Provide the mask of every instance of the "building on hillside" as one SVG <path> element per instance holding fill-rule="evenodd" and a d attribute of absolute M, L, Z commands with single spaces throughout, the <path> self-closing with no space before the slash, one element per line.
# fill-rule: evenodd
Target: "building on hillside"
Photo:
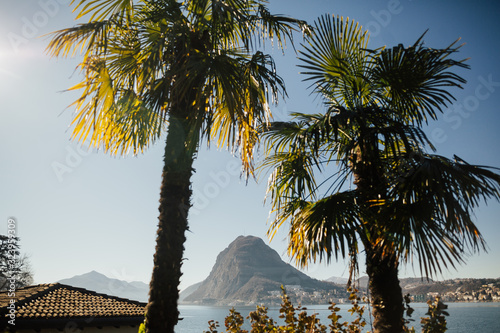
<path fill-rule="evenodd" d="M 110 333 L 137 333 L 139 326 L 144 320 L 144 316 L 146 304 L 139 302 L 98 293 L 81 288 L 57 283 L 53 284 L 42 284 L 25 287 L 14 291 L 0 292 L 0 332 L 7 330 L 23 333 L 28 332 L 53 333 L 57 332 Z"/>

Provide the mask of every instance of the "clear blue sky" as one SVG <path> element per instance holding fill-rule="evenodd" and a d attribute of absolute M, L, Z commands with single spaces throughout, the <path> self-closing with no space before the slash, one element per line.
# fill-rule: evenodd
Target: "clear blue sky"
<path fill-rule="evenodd" d="M 6 233 L 8 217 L 16 217 L 23 252 L 30 254 L 36 283 L 47 283 L 95 270 L 114 278 L 149 281 L 154 251 L 163 145 L 161 141 L 142 156 L 122 158 L 111 157 L 100 152 L 88 152 L 69 140 L 72 109 L 67 107 L 78 95 L 60 92 L 79 81 L 79 73 L 74 71 L 79 59 L 51 59 L 43 52 L 48 40 L 37 36 L 75 24 L 69 5 L 70 0 L 0 0 L 0 89 L 1 93 L 0 126 L 1 163 L 0 168 L 0 233 Z M 347 16 L 359 22 L 371 32 L 371 47 L 413 43 L 427 28 L 426 42 L 429 46 L 444 47 L 460 37 L 466 44 L 456 57 L 470 58 L 471 70 L 459 72 L 469 81 L 463 91 L 455 91 L 457 101 L 438 122 L 429 126 L 427 132 L 438 148 L 438 153 L 450 157 L 456 154 L 471 163 L 500 167 L 499 107 L 500 103 L 499 26 L 496 21 L 500 13 L 498 1 L 425 1 L 409 0 L 393 1 L 271 0 L 270 11 L 312 21 L 322 14 L 329 13 Z M 238 160 L 226 152 L 213 149 L 201 151 L 195 166 L 197 172 L 193 179 L 194 201 L 186 247 L 182 287 L 201 281 L 208 275 L 218 253 L 239 235 L 254 235 L 266 240 L 268 209 L 263 203 L 267 175 L 263 174 L 258 183 L 250 181 L 248 185 L 240 179 Z M 471 277 L 500 277 L 500 204 L 493 201 L 476 211 L 477 223 L 489 246 L 489 252 L 470 257 L 467 264 L 446 272 L 438 278 Z M 295 53 L 290 48 L 285 57 L 274 51 L 280 73 L 285 78 L 290 98 L 274 109 L 275 119 L 284 120 L 290 111 L 315 112 L 321 111 L 318 101 L 311 97 L 298 72 Z M 306 273 L 317 278 L 347 275 L 345 262 L 311 265 Z M 287 261 L 284 231 L 269 244 Z M 402 276 L 418 276 L 411 266 L 401 269 Z"/>

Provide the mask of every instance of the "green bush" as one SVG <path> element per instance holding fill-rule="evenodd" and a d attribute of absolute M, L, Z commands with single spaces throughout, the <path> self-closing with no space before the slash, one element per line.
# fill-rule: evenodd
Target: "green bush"
<path fill-rule="evenodd" d="M 355 317 L 351 322 L 345 321 L 341 321 L 342 317 L 339 313 L 340 309 L 333 301 L 328 308 L 332 313 L 328 316 L 328 327 L 324 324 L 322 324 L 316 314 L 308 315 L 305 308 L 300 306 L 294 308 L 283 287 L 283 292 L 279 318 L 284 319 L 284 325 L 280 325 L 273 319 L 268 316 L 268 308 L 264 306 L 257 306 L 255 311 L 250 312 L 246 318 L 250 320 L 251 328 L 250 333 L 293 332 L 297 333 L 302 332 L 311 332 L 324 333 L 328 332 L 341 333 L 361 333 L 367 324 L 363 316 L 366 309 L 364 305 L 360 305 L 361 301 L 366 302 L 368 299 L 361 299 L 357 294 L 357 290 L 350 290 L 350 295 L 349 299 L 352 305 L 348 311 Z M 448 307 L 441 302 L 439 298 L 427 302 L 429 307 L 427 314 L 429 317 L 421 317 L 422 333 L 441 333 L 446 331 L 446 321 L 445 316 L 450 315 L 444 310 Z M 231 333 L 248 333 L 248 331 L 242 329 L 244 322 L 243 316 L 232 307 L 229 314 L 225 319 L 225 323 L 226 332 Z M 410 301 L 409 294 L 405 298 L 405 313 L 409 318 L 405 321 L 407 325 L 412 320 L 411 317 L 413 310 L 409 305 Z M 203 333 L 218 333 L 219 322 L 212 320 L 209 323 L 209 329 Z M 416 333 L 414 327 L 404 329 L 408 333 Z"/>
<path fill-rule="evenodd" d="M 448 306 L 442 302 L 438 296 L 433 300 L 427 301 L 428 307 L 428 312 L 426 313 L 429 317 L 422 318 L 421 323 L 423 326 L 423 332 L 436 333 L 444 333 L 447 329 L 447 325 L 445 316 L 449 316 L 449 312 L 445 311 L 448 307 Z"/>
<path fill-rule="evenodd" d="M 329 321 L 328 327 L 321 323 L 316 314 L 308 315 L 305 308 L 300 306 L 294 307 L 283 288 L 282 300 L 279 318 L 284 320 L 285 325 L 278 325 L 273 319 L 268 316 L 268 308 L 264 306 L 257 306 L 255 311 L 249 313 L 248 318 L 251 325 L 250 333 L 289 332 L 328 332 L 351 333 L 362 332 L 362 328 L 366 326 L 366 322 L 363 318 L 365 307 L 358 304 L 362 301 L 357 295 L 355 290 L 351 293 L 350 298 L 352 306 L 349 310 L 351 314 L 356 316 L 352 322 L 341 322 L 342 317 L 339 313 L 340 309 L 335 303 L 331 303 L 329 307 L 331 313 L 328 317 Z M 241 314 L 232 308 L 229 315 L 225 320 L 226 332 L 233 333 L 249 333 L 241 328 L 244 323 L 244 319 Z M 209 330 L 204 333 L 216 333 L 219 326 L 218 322 L 211 320 L 209 323 Z"/>

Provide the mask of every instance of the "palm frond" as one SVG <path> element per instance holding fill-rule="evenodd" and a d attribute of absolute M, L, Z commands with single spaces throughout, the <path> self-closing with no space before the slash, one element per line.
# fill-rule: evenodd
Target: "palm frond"
<path fill-rule="evenodd" d="M 367 60 L 369 55 L 367 51 L 368 35 L 357 23 L 341 17 L 323 16 L 316 21 L 313 37 L 308 41 L 308 45 L 303 45 L 305 51 L 300 52 L 302 64 L 298 66 L 305 70 L 301 73 L 308 76 L 304 81 L 311 81 L 314 91 L 320 94 L 328 101 L 337 106 L 341 105 L 352 108 L 370 103 L 370 82 L 365 79 L 367 68 L 371 63 Z"/>
<path fill-rule="evenodd" d="M 286 202 L 295 198 L 316 198 L 316 192 L 317 186 L 314 174 L 314 169 L 317 165 L 315 158 L 306 152 L 294 152 L 277 154 L 266 160 L 264 167 L 269 166 L 274 166 L 274 171 L 270 176 L 268 182 L 268 193 L 271 197 L 275 210 L 279 210 L 283 202 Z"/>
<path fill-rule="evenodd" d="M 217 138 L 218 145 L 227 147 L 239 152 L 246 172 L 253 173 L 253 166 L 251 162 L 258 137 L 257 129 L 260 125 L 269 121 L 271 113 L 268 103 L 272 102 L 277 103 L 278 99 L 286 94 L 283 80 L 276 73 L 272 59 L 259 51 L 248 58 L 245 54 L 234 53 L 223 53 L 213 56 L 207 69 L 209 70 L 207 77 L 208 82 L 207 89 L 211 90 L 209 95 L 213 96 L 209 99 L 211 114 L 205 132 L 210 135 L 206 138 Z"/>
<path fill-rule="evenodd" d="M 402 159 L 400 169 L 403 173 L 396 179 L 389 196 L 395 200 L 387 206 L 394 222 L 391 232 L 395 234 L 399 239 L 398 243 L 402 252 L 409 254 L 416 252 L 419 258 L 420 268 L 424 270 L 426 274 L 431 274 L 441 270 L 439 263 L 445 265 L 463 261 L 462 256 L 469 251 L 473 252 L 486 249 L 486 245 L 482 236 L 473 220 L 473 211 L 480 203 L 492 198 L 500 201 L 500 175 L 493 172 L 491 168 L 471 165 L 458 158 L 453 161 L 438 155 L 430 155 L 413 152 L 408 159 Z"/>
<path fill-rule="evenodd" d="M 125 15 L 129 17 L 132 15 L 133 7 L 133 0 L 79 0 L 78 4 L 75 6 L 74 11 L 80 10 L 80 11 L 76 18 L 78 19 L 90 14 L 89 21 L 100 21 L 107 17 L 118 14 L 121 15 Z M 78 1 L 76 0 L 72 0 L 72 5 Z"/>
<path fill-rule="evenodd" d="M 59 57 L 64 57 L 75 56 L 78 52 L 89 56 L 104 53 L 109 40 L 108 35 L 114 24 L 109 21 L 101 21 L 99 22 L 93 22 L 79 25 L 75 27 L 60 30 L 50 34 L 53 36 L 46 49 L 50 56 Z"/>
<path fill-rule="evenodd" d="M 328 262 L 334 257 L 336 261 L 340 258 L 346 258 L 356 253 L 353 249 L 357 249 L 357 236 L 359 232 L 360 224 L 360 216 L 359 207 L 356 203 L 356 194 L 353 190 L 346 192 L 339 192 L 314 202 L 302 202 L 300 205 L 300 210 L 296 210 L 290 220 L 289 241 L 288 254 L 295 258 L 298 265 L 305 267 L 309 262 L 313 262 L 325 260 Z M 357 257 L 349 258 L 356 262 Z"/>
<path fill-rule="evenodd" d="M 96 62 L 92 71 L 87 73 L 88 77 L 86 83 L 77 85 L 70 89 L 82 89 L 82 96 L 73 104 L 78 111 L 73 122 L 74 127 L 72 137 L 81 142 L 87 142 L 90 146 L 103 149 L 111 154 L 127 155 L 131 150 L 134 154 L 140 153 L 161 136 L 165 129 L 165 120 L 163 114 L 152 111 L 136 94 L 133 90 L 117 89 L 106 67 Z"/>
<path fill-rule="evenodd" d="M 454 43 L 445 49 L 434 49 L 424 47 L 421 41 L 423 35 L 415 44 L 409 47 L 405 47 L 401 44 L 395 47 L 383 50 L 374 58 L 370 73 L 370 78 L 379 85 L 379 101 L 384 105 L 388 106 L 401 113 L 402 118 L 420 125 L 429 117 L 434 120 L 437 118 L 436 111 L 441 111 L 446 105 L 451 104 L 454 98 L 448 89 L 452 87 L 460 87 L 466 81 L 456 73 L 450 71 L 452 67 L 470 68 L 462 61 L 457 61 L 449 57 L 458 50 Z"/>
<path fill-rule="evenodd" d="M 305 38 L 311 34 L 311 29 L 307 23 L 307 22 L 282 15 L 274 15 L 269 12 L 263 1 L 259 1 L 258 8 L 256 12 L 257 14 L 249 21 L 256 24 L 253 26 L 256 27 L 258 32 L 257 37 L 259 45 L 264 41 L 270 39 L 273 44 L 276 43 L 281 50 L 284 50 L 288 40 L 294 47 L 293 38 L 293 33 L 296 31 L 300 31 Z M 249 38 L 248 41 L 252 41 Z"/>

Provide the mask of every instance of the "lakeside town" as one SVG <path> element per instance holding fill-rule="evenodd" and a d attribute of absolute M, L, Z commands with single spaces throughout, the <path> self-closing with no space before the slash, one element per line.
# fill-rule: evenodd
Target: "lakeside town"
<path fill-rule="evenodd" d="M 500 292 L 499 279 L 496 279 L 496 282 L 491 282 L 472 289 L 468 289 L 464 287 L 468 281 L 475 279 L 457 279 L 455 280 L 449 280 L 453 282 L 447 284 L 452 287 L 459 283 L 460 285 L 455 291 L 451 290 L 447 291 L 439 291 L 429 292 L 425 295 L 421 294 L 413 296 L 415 301 L 424 301 L 427 299 L 439 296 L 444 302 L 500 302 Z"/>
<path fill-rule="evenodd" d="M 443 302 L 500 302 L 500 279 L 468 279 L 456 279 L 436 282 L 434 281 L 418 281 L 413 283 L 405 284 L 405 279 L 402 280 L 403 290 L 404 294 L 409 294 L 411 302 L 425 302 L 430 299 L 440 297 Z M 294 302 L 302 304 L 326 304 L 333 302 L 340 304 L 349 303 L 349 295 L 347 291 L 343 290 L 308 290 L 298 285 L 289 285 L 285 287 L 287 296 Z M 260 300 L 267 304 L 278 305 L 282 291 L 270 291 L 268 298 Z M 360 288 L 358 295 L 362 298 L 367 296 L 365 288 Z"/>

